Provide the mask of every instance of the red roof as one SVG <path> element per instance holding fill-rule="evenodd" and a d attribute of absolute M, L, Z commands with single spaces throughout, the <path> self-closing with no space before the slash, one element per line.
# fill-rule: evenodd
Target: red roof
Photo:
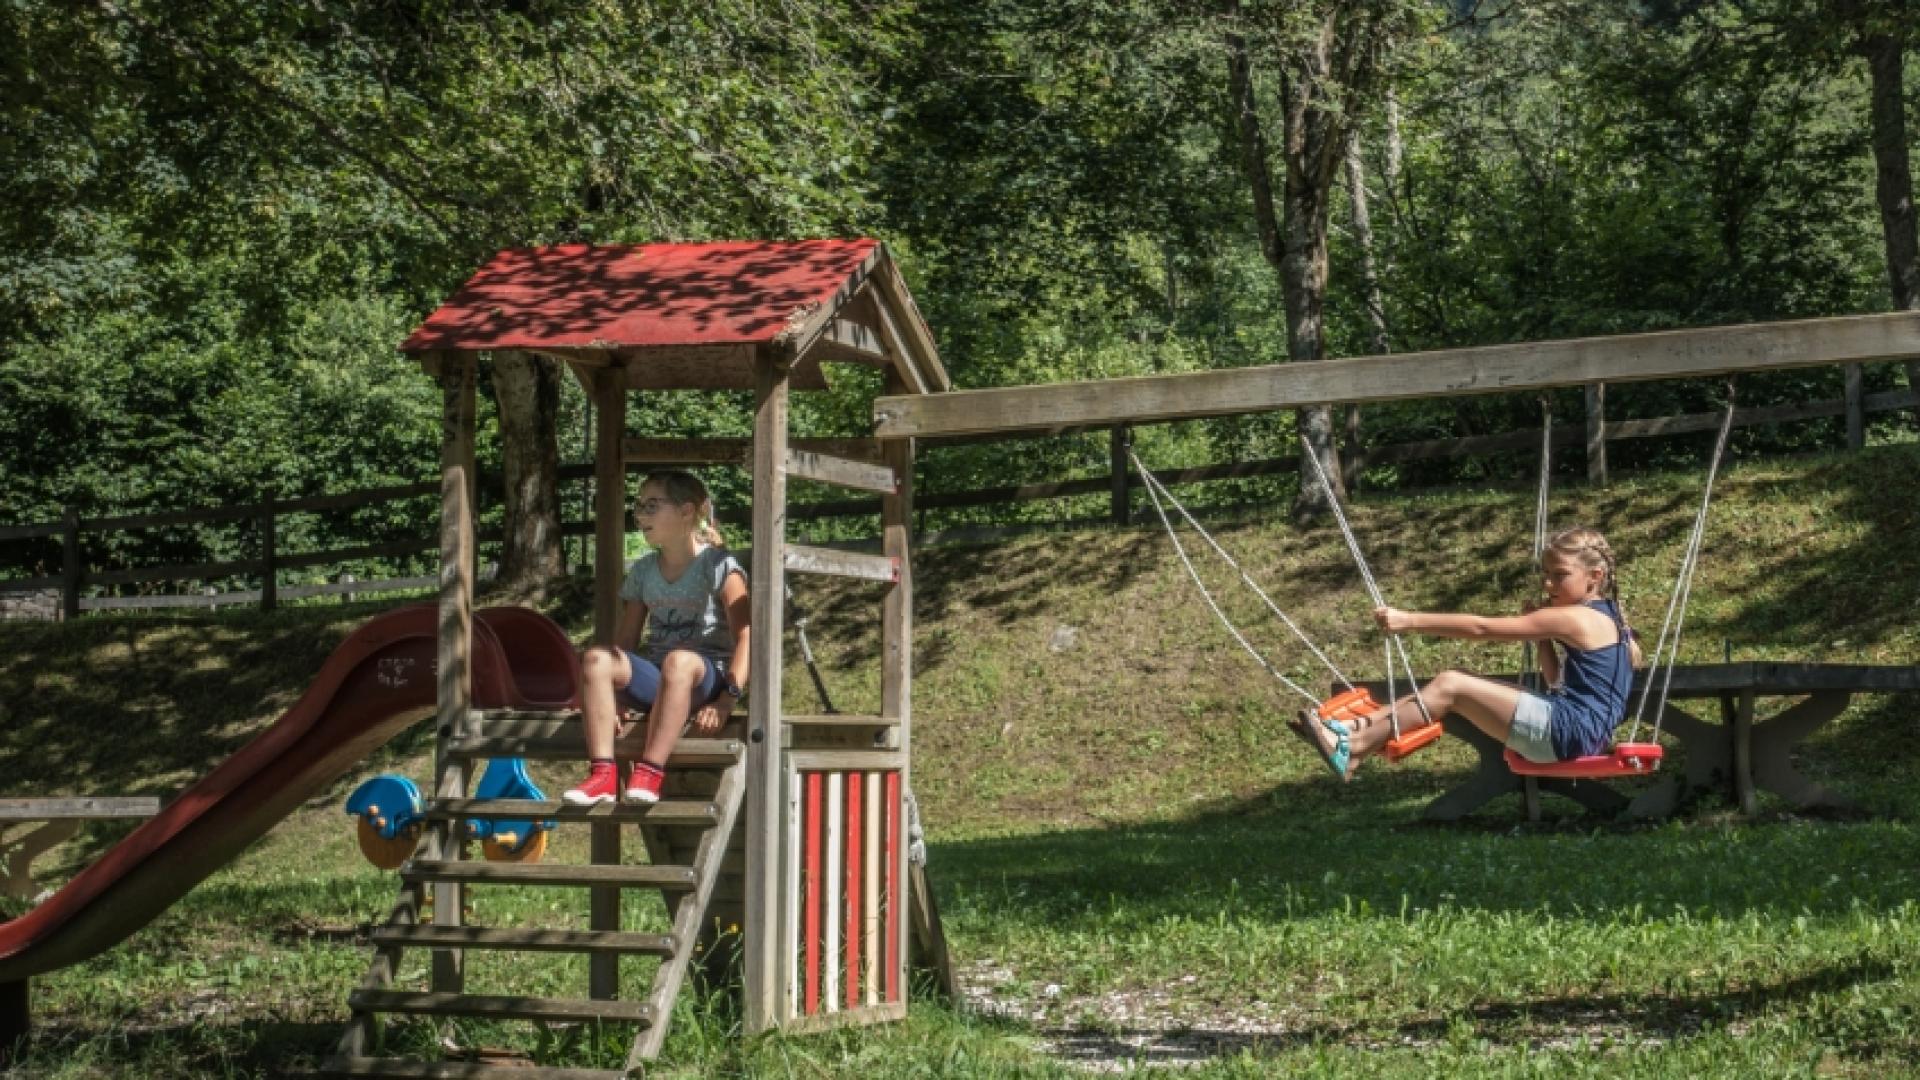
<path fill-rule="evenodd" d="M 404 341 L 402 351 L 526 348 L 613 348 L 745 344 L 771 341 L 792 320 L 831 300 L 869 261 L 880 244 L 872 239 L 625 245 L 566 245 L 502 251 Z"/>

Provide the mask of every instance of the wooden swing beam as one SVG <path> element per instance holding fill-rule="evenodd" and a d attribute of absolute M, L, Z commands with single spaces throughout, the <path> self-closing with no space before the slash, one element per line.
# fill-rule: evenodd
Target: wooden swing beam
<path fill-rule="evenodd" d="M 1920 358 L 1920 312 L 1903 312 L 1370 356 L 1201 372 L 879 398 L 874 403 L 877 436 L 884 439 L 981 434 L 1198 418 L 1304 407 L 1536 390 L 1567 386 L 1714 376 L 1805 367 Z"/>

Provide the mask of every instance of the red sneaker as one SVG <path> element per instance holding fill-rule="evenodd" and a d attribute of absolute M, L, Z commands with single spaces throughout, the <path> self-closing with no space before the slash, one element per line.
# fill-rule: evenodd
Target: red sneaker
<path fill-rule="evenodd" d="M 659 801 L 664 777 L 663 771 L 648 763 L 635 761 L 629 773 L 624 793 L 624 801 L 630 804 L 652 804 Z"/>
<path fill-rule="evenodd" d="M 569 806 L 589 806 L 615 801 L 618 784 L 617 768 L 610 762 L 593 764 L 588 777 L 562 795 L 562 801 Z"/>

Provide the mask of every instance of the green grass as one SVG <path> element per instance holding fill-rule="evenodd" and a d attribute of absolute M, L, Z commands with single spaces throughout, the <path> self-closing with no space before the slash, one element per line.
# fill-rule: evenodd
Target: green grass
<path fill-rule="evenodd" d="M 1709 796 L 1669 824 L 1629 828 L 1579 817 L 1574 806 L 1549 800 L 1547 822 L 1526 826 L 1511 798 L 1452 828 L 1418 824 L 1420 807 L 1471 768 L 1471 752 L 1448 740 L 1401 768 L 1368 767 L 1355 785 L 1335 786 L 1279 725 L 1291 702 L 1220 633 L 1153 528 L 1035 535 L 991 546 L 926 550 L 916 559 L 915 785 L 933 835 L 932 870 L 974 1009 L 916 1005 L 908 1023 L 883 1029 L 740 1043 L 736 1010 L 724 993 L 682 1002 L 660 1076 L 1070 1076 L 1092 1061 L 1197 1062 L 1193 1076 L 1920 1075 L 1920 879 L 1914 698 L 1864 698 L 1804 746 L 1801 768 L 1864 804 L 1866 815 L 1809 819 L 1770 802 L 1749 822 Z M 34 984 L 40 1029 L 17 1076 L 266 1077 L 301 1071 L 330 1051 L 368 957 L 362 935 L 391 905 L 395 880 L 361 863 L 340 803 L 356 776 L 315 801 L 123 946 Z M 90 618 L 62 626 L 0 625 L 0 794 L 171 793 L 218 762 L 287 706 L 332 646 L 376 607 L 202 617 Z M 1920 661 L 1920 499 L 1912 494 L 1920 447 L 1910 443 L 1855 454 L 1736 466 L 1723 478 L 1682 659 Z M 1524 492 L 1457 492 L 1356 502 L 1354 523 L 1393 602 L 1410 607 L 1511 611 L 1525 590 L 1532 505 Z M 1352 675 L 1379 673 L 1362 591 L 1330 525 L 1301 531 L 1271 516 L 1219 523 L 1222 540 Z M 1599 525 L 1623 554 L 1628 611 L 1653 630 L 1697 498 L 1698 474 L 1638 477 L 1556 496 L 1555 522 Z M 798 581 L 835 703 L 849 712 L 878 705 L 877 590 Z M 467 1041 L 569 1063 L 612 1064 L 625 1050 L 620 1036 L 539 1039 L 514 1027 L 464 1029 Z M 583 901 L 560 890 L 478 891 L 477 916 L 488 923 L 566 925 Z M 580 986 L 577 959 L 476 962 L 475 989 L 540 993 Z M 1218 574 L 1234 615 L 1303 683 L 1324 687 L 1328 677 Z M 1415 663 L 1506 670 L 1514 650 L 1422 640 Z M 44 864 L 59 881 L 127 830 L 101 823 Z M 367 765 L 426 776 L 429 732 L 406 734 Z M 787 674 L 788 707 L 813 711 L 810 685 L 797 663 Z M 389 1046 L 426 1046 L 431 1031 L 399 1025 Z M 635 906 L 629 927 L 660 926 L 660 912 Z M 556 857 L 578 857 L 582 839 L 563 836 Z M 561 615 L 579 628 L 582 604 L 570 596 Z M 570 767 L 539 775 L 563 787 Z"/>

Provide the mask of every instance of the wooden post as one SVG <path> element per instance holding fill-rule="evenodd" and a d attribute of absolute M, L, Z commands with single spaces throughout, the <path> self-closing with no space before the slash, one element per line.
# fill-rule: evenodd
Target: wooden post
<path fill-rule="evenodd" d="M 744 1026 L 749 1036 L 776 1025 L 789 966 L 780 950 L 782 900 L 779 891 L 782 880 L 780 813 L 782 808 L 782 662 L 786 488 L 790 353 L 763 348 L 756 361 L 756 408 L 752 464 L 753 480 L 751 711 L 747 753 L 745 922 L 744 927 Z"/>
<path fill-rule="evenodd" d="M 472 355 L 446 354 L 442 368 L 442 498 L 437 649 L 437 706 L 434 797 L 463 799 L 468 791 L 465 761 L 448 753 L 449 740 L 465 733 L 470 715 L 474 552 L 473 492 L 474 486 L 475 368 Z M 432 987 L 439 992 L 461 992 L 464 980 L 464 953 L 441 948 L 432 953 Z M 466 847 L 458 822 L 434 822 L 427 840 L 428 859 L 453 860 L 465 857 Z M 436 926 L 459 926 L 463 918 L 463 885 L 443 882 L 433 885 L 433 915 Z"/>
<path fill-rule="evenodd" d="M 1863 449 L 1865 445 L 1865 421 L 1862 365 L 1856 363 L 1844 365 L 1844 391 L 1846 446 L 1849 450 Z"/>
<path fill-rule="evenodd" d="M 883 443 L 884 460 L 900 480 L 896 493 L 882 497 L 883 553 L 896 561 L 899 576 L 886 593 L 883 606 L 881 716 L 897 722 L 898 745 L 903 762 L 898 783 L 901 801 L 897 812 L 904 813 L 910 785 L 912 691 L 912 613 L 911 528 L 913 509 L 913 440 L 899 439 Z M 895 961 L 894 969 L 882 973 L 883 985 L 908 985 L 905 976 L 912 919 L 900 918 L 888 927 L 895 933 L 891 951 L 882 953 Z M 895 862 L 891 875 L 897 890 L 889 902 L 899 906 L 905 899 L 911 869 L 903 824 L 895 831 L 901 839 L 890 853 Z M 1129 463 L 1125 452 L 1131 436 L 1129 427 L 1114 428 L 1115 474 L 1123 478 L 1116 486 L 1118 521 L 1124 525 L 1127 506 L 1123 483 Z M 888 394 L 907 392 L 898 375 L 888 375 Z"/>
<path fill-rule="evenodd" d="M 270 493 L 265 500 L 265 512 L 261 520 L 262 538 L 261 611 L 273 611 L 277 605 L 276 529 L 277 525 L 273 497 Z"/>
<path fill-rule="evenodd" d="M 1757 795 L 1755 789 L 1753 771 L 1753 724 L 1756 696 L 1756 690 L 1750 685 L 1735 694 L 1723 695 L 1723 707 L 1730 721 L 1730 733 L 1733 745 L 1733 764 L 1735 797 L 1741 814 L 1751 816 L 1757 812 Z"/>
<path fill-rule="evenodd" d="M 63 529 L 62 604 L 63 617 L 69 619 L 77 618 L 80 613 L 80 590 L 84 574 L 79 536 L 80 524 L 77 509 L 69 504 L 63 508 L 62 522 Z"/>
<path fill-rule="evenodd" d="M 1586 450 L 1588 483 L 1597 486 L 1604 486 L 1607 482 L 1607 467 L 1605 417 L 1605 383 L 1592 383 L 1585 386 L 1586 424 Z"/>
<path fill-rule="evenodd" d="M 1130 518 L 1130 467 L 1129 452 L 1131 445 L 1131 428 L 1126 425 L 1115 425 L 1110 430 L 1111 500 L 1110 504 L 1113 523 L 1117 525 L 1128 525 Z M 903 486 L 911 483 L 911 477 L 902 480 Z M 889 393 L 906 393 L 904 388 L 898 391 L 890 389 Z M 895 465 L 895 472 L 899 473 L 900 467 Z M 889 450 L 895 444 L 889 443 Z M 892 554 L 890 547 L 887 553 Z"/>
<path fill-rule="evenodd" d="M 601 645 L 614 645 L 618 618 L 618 591 L 623 575 L 627 509 L 623 449 L 626 397 L 625 372 L 618 368 L 595 368 L 592 375 L 596 443 L 594 507 L 595 527 L 594 640 Z M 589 927 L 596 931 L 620 931 L 621 888 L 611 886 L 591 888 L 589 896 Z M 595 999 L 613 999 L 618 993 L 618 953 L 596 952 L 589 957 L 589 993 Z M 621 861 L 621 826 L 617 823 L 596 823 L 590 826 L 590 861 L 596 865 L 615 865 Z"/>

